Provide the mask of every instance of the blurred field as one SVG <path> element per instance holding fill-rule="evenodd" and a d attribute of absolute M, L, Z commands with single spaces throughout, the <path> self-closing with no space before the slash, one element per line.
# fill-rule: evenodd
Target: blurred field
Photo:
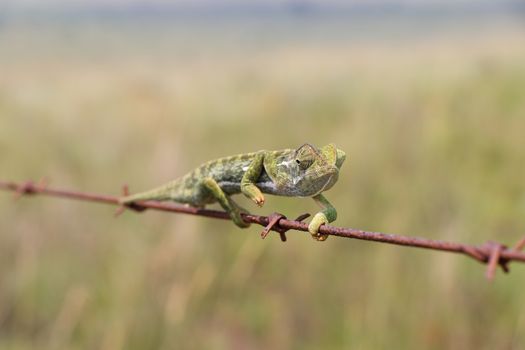
<path fill-rule="evenodd" d="M 161 184 L 214 157 L 249 151 L 293 147 L 306 142 L 322 145 L 333 141 L 349 155 L 337 186 L 326 195 L 339 210 L 337 225 L 475 243 L 492 239 L 512 244 L 525 233 L 525 27 L 518 22 L 505 19 L 420 23 L 307 19 L 209 22 L 189 21 L 144 21 L 12 22 L 0 27 L 0 178 L 10 180 L 49 178 L 54 186 L 115 194 L 125 182 L 136 192 Z M 485 282 L 483 267 L 469 259 L 448 254 L 333 238 L 320 245 L 301 233 L 290 233 L 286 245 L 275 236 L 260 241 L 257 226 L 241 231 L 228 222 L 150 212 L 140 215 L 128 213 L 116 220 L 111 207 L 39 197 L 13 203 L 9 195 L 0 193 L 0 349 L 313 349 L 347 348 L 356 349 L 521 349 L 525 343 L 525 308 L 522 294 L 525 266 L 515 264 L 509 277 L 499 274 L 493 284 Z M 240 202 L 260 215 L 278 211 L 291 216 L 317 210 L 312 200 L 270 197 L 262 210 L 239 198 Z"/>

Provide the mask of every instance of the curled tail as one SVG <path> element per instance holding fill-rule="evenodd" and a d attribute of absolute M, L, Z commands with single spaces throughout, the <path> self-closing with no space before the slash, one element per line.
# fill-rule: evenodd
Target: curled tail
<path fill-rule="evenodd" d="M 151 190 L 123 197 L 119 199 L 119 204 L 128 204 L 139 201 L 146 201 L 150 200 L 163 201 L 172 199 L 173 197 L 174 190 L 179 187 L 180 181 L 176 180 L 169 183 Z"/>

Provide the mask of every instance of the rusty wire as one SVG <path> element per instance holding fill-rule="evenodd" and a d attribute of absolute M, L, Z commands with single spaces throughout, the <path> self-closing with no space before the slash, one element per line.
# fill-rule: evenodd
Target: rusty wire
<path fill-rule="evenodd" d="M 509 272 L 508 263 L 512 261 L 525 262 L 525 253 L 521 252 L 525 245 L 525 237 L 520 240 L 514 248 L 509 248 L 499 243 L 490 241 L 481 245 L 470 245 L 461 243 L 377 232 L 373 232 L 349 228 L 322 225 L 319 230 L 321 234 L 413 247 L 423 248 L 463 254 L 487 265 L 486 276 L 489 280 L 493 279 L 498 265 L 502 268 L 504 272 Z M 31 181 L 20 183 L 4 181 L 0 181 L 0 190 L 14 191 L 16 198 L 26 195 L 36 195 L 36 194 L 109 204 L 119 206 L 116 215 L 120 214 L 126 209 L 131 209 L 138 212 L 148 209 L 188 214 L 220 219 L 231 220 L 227 212 L 197 208 L 176 204 L 153 201 L 138 202 L 122 207 L 119 203 L 119 196 L 106 195 L 59 189 L 49 188 L 45 182 L 35 183 Z M 243 219 L 247 222 L 261 225 L 265 227 L 261 234 L 262 239 L 266 237 L 270 231 L 278 232 L 282 241 L 286 241 L 285 233 L 289 230 L 308 231 L 308 225 L 302 221 L 310 215 L 306 213 L 291 221 L 281 214 L 275 213 L 268 216 L 262 216 L 250 214 L 242 214 Z M 123 195 L 128 193 L 127 186 L 123 186 Z"/>

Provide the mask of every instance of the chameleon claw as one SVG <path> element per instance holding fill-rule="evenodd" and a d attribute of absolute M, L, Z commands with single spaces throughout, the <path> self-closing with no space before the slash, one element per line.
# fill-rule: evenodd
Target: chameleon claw
<path fill-rule="evenodd" d="M 312 236 L 316 241 L 325 241 L 328 237 L 328 235 L 319 233 L 316 234 Z"/>
<path fill-rule="evenodd" d="M 262 207 L 264 205 L 265 201 L 264 195 L 263 197 L 262 195 L 259 197 L 254 198 L 254 202 L 260 207 Z"/>
<path fill-rule="evenodd" d="M 241 213 L 242 212 L 236 211 L 231 213 L 230 212 L 230 216 L 235 225 L 236 225 L 241 228 L 248 228 L 251 224 L 248 222 L 243 220 Z"/>
<path fill-rule="evenodd" d="M 263 206 L 265 202 L 265 198 L 261 190 L 252 183 L 247 183 L 249 184 L 241 184 L 241 192 L 247 197 L 260 207 L 262 207 Z"/>
<path fill-rule="evenodd" d="M 325 214 L 324 214 L 320 212 L 316 214 L 310 223 L 308 227 L 308 231 L 309 231 L 313 239 L 317 240 L 318 241 L 325 241 L 328 237 L 328 235 L 319 233 L 319 229 L 321 225 L 326 224 L 329 222 Z"/>

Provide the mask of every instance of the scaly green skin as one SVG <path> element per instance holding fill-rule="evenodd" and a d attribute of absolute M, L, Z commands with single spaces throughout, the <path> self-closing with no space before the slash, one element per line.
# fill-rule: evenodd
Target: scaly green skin
<path fill-rule="evenodd" d="M 182 177 L 153 190 L 125 197 L 120 200 L 123 205 L 138 201 L 155 200 L 161 201 L 170 200 L 181 203 L 185 203 L 195 207 L 203 207 L 207 204 L 218 202 L 225 211 L 229 213 L 234 223 L 240 227 L 249 227 L 248 223 L 244 222 L 240 214 L 245 211 L 231 199 L 231 195 L 242 193 L 252 200 L 261 207 L 265 201 L 264 193 L 283 196 L 304 197 L 312 197 L 323 209 L 314 216 L 309 225 L 309 231 L 316 240 L 323 241 L 328 237 L 318 232 L 321 225 L 332 222 L 337 218 L 337 211 L 321 193 L 331 188 L 337 180 L 340 167 L 345 159 L 345 153 L 331 144 L 318 149 L 308 144 L 304 144 L 297 149 L 289 149 L 274 151 L 261 151 L 222 158 L 205 163 L 186 175 Z"/>

